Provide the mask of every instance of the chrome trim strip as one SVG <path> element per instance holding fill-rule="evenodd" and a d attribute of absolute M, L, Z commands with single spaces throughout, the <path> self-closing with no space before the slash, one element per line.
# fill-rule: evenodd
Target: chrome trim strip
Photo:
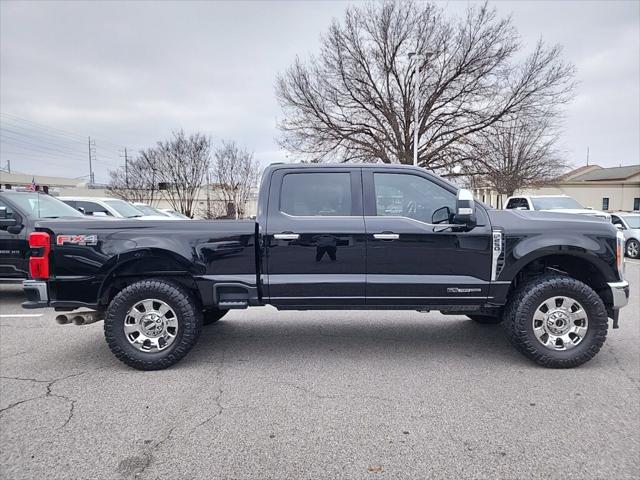
<path fill-rule="evenodd" d="M 380 240 L 395 240 L 399 239 L 400 235 L 395 233 L 378 233 L 373 235 L 374 238 Z"/>
<path fill-rule="evenodd" d="M 333 299 L 337 300 L 344 299 L 365 299 L 369 300 L 390 299 L 442 299 L 467 299 L 480 300 L 491 299 L 494 297 L 460 296 L 451 296 L 443 297 L 437 296 L 433 297 L 429 296 L 382 296 L 366 297 L 358 296 L 354 297 L 350 296 L 306 296 L 304 297 L 270 297 L 270 300 L 287 300 L 300 299 L 304 300 L 311 299 Z"/>
<path fill-rule="evenodd" d="M 299 239 L 299 234 L 293 233 L 279 233 L 273 235 L 274 239 L 281 240 L 295 240 Z"/>
<path fill-rule="evenodd" d="M 499 231 L 492 231 L 492 260 L 491 281 L 495 281 L 497 277 L 497 266 L 499 258 L 502 252 L 502 233 Z"/>

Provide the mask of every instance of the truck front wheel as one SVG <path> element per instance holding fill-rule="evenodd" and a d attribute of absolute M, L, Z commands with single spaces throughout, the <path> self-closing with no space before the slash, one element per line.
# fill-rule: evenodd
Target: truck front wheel
<path fill-rule="evenodd" d="M 141 370 L 156 370 L 166 368 L 176 363 L 189 352 L 198 340 L 202 325 L 202 315 L 196 299 L 181 286 L 162 279 L 153 279 L 135 282 L 118 293 L 109 305 L 104 323 L 105 338 L 109 347 L 116 357 L 129 366 Z"/>
<path fill-rule="evenodd" d="M 607 335 L 608 321 L 607 313 L 602 300 L 592 288 L 576 279 L 566 276 L 553 274 L 540 276 L 523 285 L 515 291 L 505 310 L 504 322 L 507 335 L 512 343 L 520 352 L 540 365 L 551 368 L 570 368 L 578 366 L 586 362 L 596 355 L 604 343 Z"/>

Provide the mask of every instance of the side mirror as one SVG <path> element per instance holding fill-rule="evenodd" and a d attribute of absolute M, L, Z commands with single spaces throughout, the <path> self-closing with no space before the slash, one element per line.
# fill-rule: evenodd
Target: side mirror
<path fill-rule="evenodd" d="M 0 207 L 0 219 L 6 219 L 7 217 L 7 208 L 5 207 Z"/>
<path fill-rule="evenodd" d="M 619 224 L 615 224 L 615 227 L 619 230 L 621 231 L 625 229 L 624 228 L 623 225 Z"/>
<path fill-rule="evenodd" d="M 476 226 L 476 207 L 473 195 L 469 190 L 461 189 L 458 192 L 456 204 L 456 213 L 454 217 L 454 223 L 464 225 L 470 230 Z"/>
<path fill-rule="evenodd" d="M 448 223 L 450 222 L 451 212 L 448 206 L 444 206 L 437 209 L 433 212 L 432 216 L 431 223 L 435 224 Z"/>
<path fill-rule="evenodd" d="M 77 207 L 77 210 L 83 214 L 85 214 L 86 216 L 85 208 L 83 207 Z"/>
<path fill-rule="evenodd" d="M 17 219 L 13 218 L 1 218 L 0 216 L 0 227 L 2 228 L 6 228 L 16 226 L 18 223 Z"/>

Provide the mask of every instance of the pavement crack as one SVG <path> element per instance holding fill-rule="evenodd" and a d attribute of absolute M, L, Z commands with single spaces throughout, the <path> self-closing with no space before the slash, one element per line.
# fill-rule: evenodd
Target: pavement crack
<path fill-rule="evenodd" d="M 217 412 L 207 418 L 195 426 L 189 431 L 192 433 L 199 428 L 210 422 L 221 415 L 223 413 L 224 409 L 221 402 L 221 398 L 224 392 L 225 391 L 218 385 L 218 394 L 214 397 L 214 401 L 217 407 Z M 223 370 L 225 366 L 226 356 L 227 351 L 226 348 L 222 350 L 221 357 L 219 365 L 216 370 L 215 378 L 219 385 L 221 384 L 223 374 Z"/>
<path fill-rule="evenodd" d="M 635 377 L 629 374 L 629 373 L 616 354 L 613 346 L 609 345 L 607 347 L 610 353 L 613 358 L 616 365 L 626 378 L 630 381 L 634 388 L 640 391 L 640 385 Z"/>
<path fill-rule="evenodd" d="M 275 382 L 276 384 L 288 386 L 320 399 L 329 399 L 352 398 L 358 398 L 375 400 L 385 402 L 392 402 L 391 399 L 374 395 L 365 394 L 356 392 L 357 393 L 343 394 L 321 394 L 312 389 L 302 386 L 292 382 L 280 381 L 279 382 Z"/>
<path fill-rule="evenodd" d="M 90 370 L 84 371 L 52 379 L 43 379 L 23 377 L 0 376 L 0 379 L 3 379 L 32 382 L 42 384 L 46 384 L 44 393 L 40 395 L 21 400 L 13 403 L 4 408 L 0 409 L 0 419 L 5 412 L 6 412 L 17 406 L 21 405 L 25 403 L 40 399 L 44 399 L 53 397 L 61 399 L 69 403 L 69 411 L 67 417 L 63 423 L 58 429 L 62 429 L 67 426 L 74 416 L 76 400 L 61 394 L 53 393 L 53 387 L 59 382 L 67 379 L 81 376 L 100 369 L 100 368 Z"/>
<path fill-rule="evenodd" d="M 152 464 L 155 458 L 155 453 L 165 442 L 169 440 L 173 432 L 177 427 L 175 425 L 170 428 L 165 436 L 149 447 L 147 451 L 143 453 L 145 463 L 141 467 L 138 472 L 135 473 L 135 477 L 138 478 L 142 476 L 145 472 Z"/>

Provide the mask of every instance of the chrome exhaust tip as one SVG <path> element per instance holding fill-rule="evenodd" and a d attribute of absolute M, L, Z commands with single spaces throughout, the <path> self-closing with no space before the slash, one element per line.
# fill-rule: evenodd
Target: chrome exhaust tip
<path fill-rule="evenodd" d="M 55 319 L 58 324 L 62 325 L 66 324 L 71 323 L 71 320 L 65 315 L 62 314 L 57 316 L 56 317 Z"/>
<path fill-rule="evenodd" d="M 71 319 L 73 323 L 78 326 L 91 324 L 104 319 L 104 312 L 92 311 L 94 312 L 83 312 L 78 314 Z"/>

